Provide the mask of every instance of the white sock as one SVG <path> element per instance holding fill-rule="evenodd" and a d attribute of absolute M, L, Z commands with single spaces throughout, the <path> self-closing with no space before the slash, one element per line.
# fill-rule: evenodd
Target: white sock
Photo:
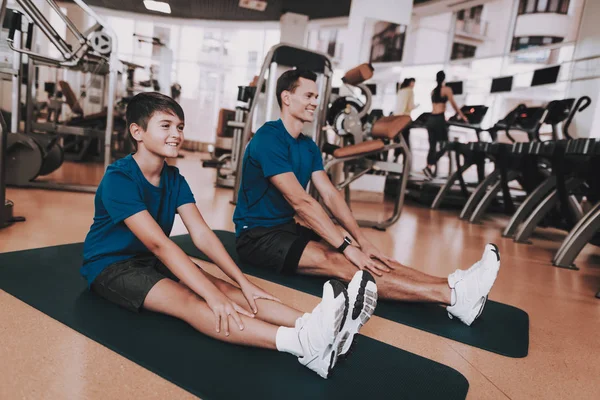
<path fill-rule="evenodd" d="M 451 306 L 454 306 L 456 302 L 456 290 L 457 289 L 453 288 L 451 290 Z"/>
<path fill-rule="evenodd" d="M 276 336 L 276 346 L 279 352 L 286 352 L 294 355 L 300 357 L 304 355 L 297 332 L 295 328 L 281 327 L 278 328 Z"/>

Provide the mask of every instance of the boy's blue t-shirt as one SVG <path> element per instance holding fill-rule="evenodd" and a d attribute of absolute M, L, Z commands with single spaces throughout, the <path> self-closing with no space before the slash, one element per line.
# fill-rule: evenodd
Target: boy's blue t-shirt
<path fill-rule="evenodd" d="M 147 210 L 162 229 L 165 234 L 169 236 L 173 225 L 177 208 L 188 203 L 195 203 L 194 197 L 184 177 L 180 174 L 178 169 L 165 163 L 161 173 L 160 186 L 156 187 L 146 179 L 132 155 L 128 155 L 109 166 L 97 190 L 95 198 L 95 214 L 93 223 L 84 243 L 84 260 L 80 272 L 87 280 L 89 285 L 107 267 L 113 263 L 125 260 L 149 251 L 143 243 L 136 237 L 123 221 L 136 213 Z"/>
<path fill-rule="evenodd" d="M 243 159 L 241 184 L 236 208 L 233 219 L 236 226 L 236 234 L 238 238 L 244 231 L 257 227 L 270 227 L 292 221 L 295 211 L 276 187 L 271 184 L 269 177 L 288 172 L 293 172 L 301 185 L 305 190 L 313 172 L 323 170 L 323 164 L 321 151 L 312 139 L 302 134 L 296 139 L 288 133 L 281 119 L 278 120 L 265 123 L 256 133 L 247 146 Z"/>

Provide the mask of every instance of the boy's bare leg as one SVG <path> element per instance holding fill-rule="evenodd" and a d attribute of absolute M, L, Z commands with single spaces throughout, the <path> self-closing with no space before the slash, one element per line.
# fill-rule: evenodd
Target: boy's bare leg
<path fill-rule="evenodd" d="M 259 313 L 255 314 L 256 318 L 277 326 L 294 327 L 296 320 L 304 314 L 304 313 L 286 305 L 275 301 L 263 299 L 258 299 L 256 302 Z M 242 291 L 237 287 L 208 273 L 204 273 L 225 295 L 248 311 L 252 312 Z"/>
<path fill-rule="evenodd" d="M 279 327 L 260 320 L 239 314 L 245 328 L 241 331 L 233 318 L 229 318 L 229 333 L 228 337 L 223 329 L 219 334 L 215 328 L 215 318 L 213 313 L 206 302 L 185 286 L 170 279 L 162 279 L 149 292 L 144 302 L 143 307 L 148 310 L 169 315 L 183 320 L 202 333 L 222 341 L 243 345 L 276 350 L 276 335 Z"/>
<path fill-rule="evenodd" d="M 377 283 L 379 297 L 385 299 L 414 302 L 432 302 L 449 305 L 451 301 L 451 291 L 446 278 L 430 276 L 398 263 L 394 265 L 395 269 L 390 272 L 384 272 L 382 276 L 374 276 Z M 345 282 L 349 282 L 358 268 L 346 259 L 344 255 L 334 250 L 326 244 L 311 241 L 306 247 L 300 260 L 298 270 L 299 274 L 335 277 Z"/>

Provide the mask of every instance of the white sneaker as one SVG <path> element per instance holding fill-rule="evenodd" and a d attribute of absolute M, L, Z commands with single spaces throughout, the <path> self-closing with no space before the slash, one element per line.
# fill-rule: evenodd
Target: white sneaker
<path fill-rule="evenodd" d="M 298 358 L 301 364 L 318 373 L 322 378 L 327 378 L 337 360 L 338 351 L 333 345 L 340 331 L 343 319 L 347 312 L 348 304 L 348 294 L 343 284 L 336 280 L 329 280 L 324 284 L 322 301 L 310 314 L 306 314 L 296 321 L 296 328 L 304 356 Z"/>
<path fill-rule="evenodd" d="M 481 260 L 466 271 L 459 270 L 449 276 L 448 281 L 451 288 L 455 290 L 455 304 L 447 307 L 448 315 L 451 319 L 455 316 L 468 326 L 477 318 L 481 315 L 488 295 L 497 277 L 500 266 L 500 258 L 498 248 L 493 244 L 487 244 Z"/>
<path fill-rule="evenodd" d="M 458 269 L 448 276 L 448 282 L 450 287 L 453 288 L 457 282 L 461 280 L 467 274 L 471 271 L 477 269 L 481 265 L 481 261 L 489 251 L 495 252 L 499 262 L 499 253 L 498 249 L 496 245 L 492 243 L 489 243 L 485 246 L 483 254 L 481 259 L 475 263 L 469 268 L 465 270 Z"/>
<path fill-rule="evenodd" d="M 355 341 L 355 336 L 364 324 L 368 321 L 375 311 L 378 296 L 376 283 L 373 277 L 368 271 L 360 270 L 354 276 L 348 286 L 349 306 L 346 314 L 342 322 L 342 326 L 334 344 L 340 357 L 345 358 L 347 357 Z"/>

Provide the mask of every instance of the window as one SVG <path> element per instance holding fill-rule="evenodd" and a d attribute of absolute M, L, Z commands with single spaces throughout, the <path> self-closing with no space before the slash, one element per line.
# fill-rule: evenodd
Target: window
<path fill-rule="evenodd" d="M 515 37 L 512 42 L 511 51 L 514 51 L 526 49 L 532 47 L 542 46 L 552 44 L 563 42 L 563 38 L 559 37 L 555 37 L 533 36 L 528 37 Z"/>
<path fill-rule="evenodd" d="M 476 50 L 476 46 L 469 45 L 461 43 L 457 43 L 453 43 L 451 56 L 451 60 L 463 59 L 467 58 L 471 58 L 475 57 Z"/>
<path fill-rule="evenodd" d="M 481 17 L 483 9 L 483 5 L 479 5 L 481 6 L 476 6 L 471 8 L 470 11 L 470 19 L 475 20 L 479 20 Z"/>
<path fill-rule="evenodd" d="M 548 4 L 548 0 L 538 0 L 537 5 L 537 12 L 545 12 L 547 8 Z"/>
<path fill-rule="evenodd" d="M 375 24 L 374 34 L 371 40 L 371 47 L 370 62 L 397 62 L 402 61 L 404 46 L 406 31 L 407 26 L 383 21 L 380 21 Z"/>
<path fill-rule="evenodd" d="M 487 23 L 481 19 L 483 9 L 483 5 L 461 10 L 457 12 L 456 17 L 455 31 L 458 33 L 462 33 L 478 35 L 484 36 L 486 33 Z"/>
<path fill-rule="evenodd" d="M 483 5 L 479 5 L 481 6 L 477 6 L 466 9 L 459 10 L 457 13 L 457 20 L 461 21 L 468 20 L 474 20 L 479 21 L 481 18 L 482 13 L 483 9 Z"/>
<path fill-rule="evenodd" d="M 554 13 L 567 14 L 569 8 L 570 0 L 520 0 L 518 11 L 519 15 L 523 14 L 532 13 Z"/>

